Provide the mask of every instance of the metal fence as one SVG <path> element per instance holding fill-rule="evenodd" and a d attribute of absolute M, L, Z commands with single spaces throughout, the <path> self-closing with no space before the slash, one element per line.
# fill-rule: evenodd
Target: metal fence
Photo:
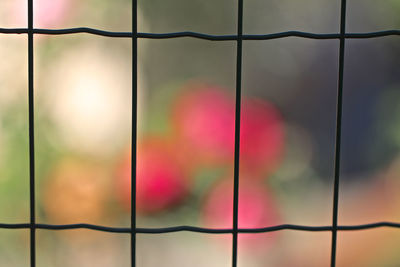
<path fill-rule="evenodd" d="M 249 35 L 243 34 L 243 0 L 238 0 L 237 35 L 211 35 L 188 31 L 184 32 L 164 33 L 157 34 L 153 33 L 142 33 L 137 31 L 137 0 L 132 0 L 132 32 L 112 32 L 89 28 L 49 29 L 33 29 L 33 0 L 27 0 L 28 8 L 28 28 L 0 28 L 0 34 L 28 34 L 28 68 L 29 130 L 30 200 L 30 223 L 10 224 L 0 223 L 0 228 L 11 229 L 30 229 L 30 267 L 36 266 L 36 229 L 58 230 L 75 229 L 88 229 L 107 232 L 130 234 L 131 238 L 131 266 L 136 266 L 136 234 L 160 234 L 173 232 L 186 231 L 208 234 L 232 234 L 232 266 L 237 266 L 238 243 L 238 234 L 243 233 L 256 234 L 284 230 L 311 231 L 328 231 L 332 233 L 330 266 L 334 267 L 336 262 L 337 232 L 361 230 L 382 227 L 391 227 L 400 228 L 400 223 L 388 222 L 382 222 L 360 225 L 338 225 L 338 216 L 340 169 L 340 158 L 342 122 L 343 81 L 346 39 L 358 39 L 375 38 L 387 36 L 400 36 L 400 30 L 392 30 L 364 33 L 346 33 L 346 0 L 341 0 L 340 25 L 340 33 L 317 34 L 306 32 L 292 31 L 258 35 Z M 187 226 L 180 226 L 164 228 L 136 228 L 136 156 L 137 134 L 137 68 L 138 38 L 159 39 L 180 38 L 184 37 L 197 38 L 212 41 L 236 41 L 236 89 L 235 132 L 233 214 L 233 224 L 231 229 L 215 229 Z M 34 135 L 35 131 L 34 122 L 34 54 L 33 40 L 35 35 L 39 34 L 54 35 L 75 34 L 84 33 L 115 38 L 132 38 L 132 44 L 132 135 L 131 190 L 132 194 L 131 203 L 131 228 L 104 227 L 99 225 L 85 224 L 52 225 L 36 223 L 35 202 L 35 148 Z M 239 141 L 241 109 L 242 57 L 242 45 L 245 40 L 266 40 L 282 38 L 295 37 L 314 39 L 336 39 L 340 40 L 339 53 L 339 59 L 336 121 L 333 205 L 332 224 L 327 226 L 309 226 L 285 224 L 262 228 L 243 229 L 238 227 L 239 167 Z"/>

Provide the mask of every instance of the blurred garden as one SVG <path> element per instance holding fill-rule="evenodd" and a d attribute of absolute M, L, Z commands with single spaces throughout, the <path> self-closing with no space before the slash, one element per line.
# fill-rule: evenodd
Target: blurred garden
<path fill-rule="evenodd" d="M 130 227 L 131 211 L 132 43 L 131 38 L 111 38 L 81 33 L 66 35 L 34 35 L 34 59 L 36 195 L 36 222 L 46 224 L 67 224 L 86 223 L 112 227 Z M 137 228 L 152 228 L 185 225 L 212 228 L 232 228 L 235 124 L 236 42 L 180 38 L 159 40 L 140 38 L 138 42 L 138 71 L 137 204 Z M 264 41 L 243 41 L 238 228 L 257 228 L 285 224 L 328 226 L 332 224 L 333 187 L 338 74 L 339 40 L 320 40 L 291 37 Z M 368 39 L 347 39 L 345 49 L 342 141 L 338 225 L 354 225 L 385 221 L 400 222 L 400 44 L 398 35 Z M 27 34 L 0 34 L 0 223 L 29 223 L 28 60 Z M 37 267 L 61 266 L 130 266 L 130 234 L 106 233 L 86 229 L 57 231 L 37 229 Z M 237 1 L 138 0 L 138 31 L 154 33 L 189 31 L 220 35 L 235 35 L 237 30 Z M 284 230 L 257 234 L 238 234 L 238 265 L 242 267 L 289 266 L 330 266 L 331 231 L 313 232 Z M 137 267 L 166 266 L 231 266 L 232 235 L 177 232 L 161 234 L 137 234 Z M 317 0 L 293 1 L 288 0 L 272 1 L 244 0 L 244 34 L 266 34 L 293 30 L 316 33 L 339 33 L 340 1 Z M 34 0 L 34 28 L 54 29 L 88 27 L 109 31 L 128 32 L 132 30 L 131 0 Z M 395 228 L 378 228 L 359 231 L 338 231 L 337 266 L 399 266 L 400 230 Z M 372 32 L 400 28 L 400 1 L 348 0 L 346 32 Z M 29 266 L 29 229 L 0 229 L 0 266 Z M 0 28 L 27 28 L 27 0 L 0 0 Z"/>

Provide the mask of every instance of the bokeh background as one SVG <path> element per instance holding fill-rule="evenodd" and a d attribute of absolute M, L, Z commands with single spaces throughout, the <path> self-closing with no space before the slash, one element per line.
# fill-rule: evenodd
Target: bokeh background
<path fill-rule="evenodd" d="M 232 197 L 236 42 L 214 42 L 189 38 L 162 40 L 138 39 L 138 164 L 137 227 L 163 227 L 181 225 L 222 228 L 230 228 L 232 224 Z M 35 35 L 35 117 L 37 222 L 52 224 L 89 223 L 115 227 L 130 227 L 130 202 L 131 72 L 131 43 L 129 39 L 109 38 L 85 34 L 57 36 Z M 339 41 L 286 38 L 266 41 L 243 41 L 242 119 L 239 212 L 239 227 L 262 227 L 280 224 L 330 225 L 332 213 L 335 123 Z M 346 41 L 341 176 L 339 203 L 339 224 L 362 224 L 380 221 L 400 221 L 400 208 L 400 44 L 397 36 Z M 29 183 L 27 77 L 27 35 L 0 35 L 0 221 L 4 223 L 23 223 L 29 221 Z M 105 233 L 88 230 L 71 230 L 61 231 L 37 230 L 37 266 L 130 266 L 130 235 Z M 237 1 L 139 0 L 138 32 L 159 33 L 190 30 L 210 34 L 236 34 Z M 331 232 L 284 231 L 239 237 L 239 267 L 283 266 L 329 266 Z M 261 34 L 292 30 L 320 33 L 339 32 L 340 1 L 310 0 L 295 2 L 287 0 L 273 1 L 250 0 L 244 3 L 244 34 Z M 137 266 L 231 266 L 231 236 L 182 232 L 157 235 L 137 234 Z M 131 31 L 131 2 L 127 0 L 35 0 L 34 26 L 38 28 L 64 28 L 85 26 L 113 31 Z M 338 233 L 337 266 L 397 266 L 399 262 L 400 230 L 386 228 Z M 351 0 L 347 8 L 347 32 L 367 32 L 399 28 L 400 1 Z M 4 230 L 0 231 L 0 266 L 29 266 L 29 230 Z M 26 27 L 26 0 L 1 0 L 0 5 L 0 27 Z"/>

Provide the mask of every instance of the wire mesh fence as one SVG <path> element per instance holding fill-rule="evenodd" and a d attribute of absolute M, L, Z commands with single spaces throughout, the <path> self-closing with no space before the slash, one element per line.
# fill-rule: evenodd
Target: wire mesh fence
<path fill-rule="evenodd" d="M 322 232 L 331 232 L 331 255 L 330 262 L 331 266 L 336 266 L 337 231 L 352 231 L 386 227 L 400 228 L 400 223 L 390 222 L 381 222 L 359 225 L 338 225 L 338 218 L 342 125 L 343 85 L 345 54 L 345 44 L 347 39 L 363 39 L 390 36 L 400 36 L 400 30 L 391 30 L 363 33 L 346 33 L 346 0 L 341 0 L 340 25 L 340 32 L 321 34 L 293 31 L 256 35 L 243 34 L 243 8 L 244 0 L 239 0 L 237 10 L 237 33 L 233 35 L 212 35 L 195 32 L 151 33 L 138 32 L 137 22 L 138 6 L 136 0 L 132 1 L 132 32 L 115 32 L 89 28 L 49 29 L 38 29 L 33 27 L 33 0 L 28 0 L 28 28 L 0 28 L 0 34 L 27 34 L 28 40 L 29 134 L 29 156 L 30 178 L 29 182 L 30 202 L 30 223 L 10 224 L 0 223 L 0 228 L 11 229 L 30 229 L 30 266 L 36 266 L 36 229 L 56 230 L 79 229 L 88 229 L 113 233 L 129 234 L 131 238 L 131 266 L 136 266 L 136 234 L 159 234 L 186 231 L 207 234 L 232 234 L 232 266 L 237 266 L 238 244 L 238 235 L 242 233 L 255 234 L 286 230 Z M 236 41 L 236 69 L 235 126 L 234 171 L 233 202 L 233 223 L 230 229 L 218 229 L 190 226 L 180 226 L 160 228 L 139 228 L 136 224 L 136 186 L 137 144 L 137 113 L 138 103 L 137 92 L 138 44 L 138 39 L 167 39 L 184 37 L 197 38 L 212 41 Z M 128 38 L 132 40 L 132 104 L 131 157 L 131 223 L 129 228 L 108 227 L 91 224 L 71 224 L 65 225 L 43 224 L 36 222 L 35 198 L 35 149 L 34 98 L 34 36 L 43 34 L 49 35 L 81 34 L 83 33 L 115 38 Z M 238 222 L 238 213 L 240 180 L 239 173 L 240 160 L 239 153 L 240 146 L 242 78 L 242 61 L 243 41 L 269 40 L 288 37 L 294 37 L 314 39 L 332 39 L 339 40 L 339 63 L 337 89 L 335 147 L 334 176 L 332 224 L 324 226 L 315 226 L 284 224 L 261 228 L 240 228 Z"/>

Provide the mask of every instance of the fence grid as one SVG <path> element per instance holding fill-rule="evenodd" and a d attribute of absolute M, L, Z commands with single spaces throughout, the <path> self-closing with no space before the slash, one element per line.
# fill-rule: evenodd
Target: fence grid
<path fill-rule="evenodd" d="M 235 133 L 234 156 L 234 173 L 233 196 L 233 222 L 232 226 L 233 230 L 232 247 L 232 266 L 235 267 L 237 266 L 238 235 L 238 217 L 239 195 L 239 158 L 240 142 L 241 104 L 242 62 L 242 50 L 243 18 L 243 0 L 238 0 L 238 15 L 237 36 L 236 69 L 236 92 L 235 115 Z"/>
<path fill-rule="evenodd" d="M 164 33 L 143 33 L 137 31 L 137 0 L 132 0 L 132 32 L 116 32 L 84 27 L 61 29 L 41 29 L 33 28 L 33 0 L 27 0 L 28 10 L 28 28 L 0 28 L 0 34 L 28 34 L 28 102 L 29 146 L 30 222 L 15 224 L 0 223 L 0 229 L 30 229 L 30 267 L 36 267 L 36 229 L 56 230 L 85 229 L 115 233 L 126 233 L 131 235 L 131 266 L 136 266 L 136 234 L 159 234 L 185 231 L 208 234 L 233 234 L 232 249 L 232 266 L 237 267 L 237 242 L 239 233 L 256 234 L 284 230 L 309 231 L 315 232 L 328 231 L 332 232 L 331 247 L 331 267 L 336 266 L 337 231 L 351 231 L 371 229 L 382 227 L 400 228 L 400 223 L 390 222 L 378 222 L 369 224 L 353 225 L 338 225 L 339 188 L 342 115 L 343 85 L 345 46 L 345 39 L 364 39 L 391 36 L 400 36 L 400 30 L 388 30 L 375 32 L 357 33 L 346 33 L 346 0 L 341 0 L 340 33 L 324 33 L 320 34 L 298 31 L 292 31 L 255 35 L 249 35 L 243 34 L 243 0 L 238 0 L 238 22 L 236 35 L 211 35 L 192 31 Z M 216 229 L 188 226 L 180 226 L 161 228 L 136 228 L 136 198 L 137 124 L 137 72 L 138 38 L 153 39 L 185 38 L 183 37 L 195 38 L 213 41 L 237 41 L 236 64 L 236 90 L 235 123 L 234 179 L 233 206 L 233 222 L 232 229 Z M 131 165 L 131 190 L 132 194 L 131 201 L 131 224 L 129 228 L 108 227 L 99 225 L 78 223 L 74 224 L 57 225 L 36 223 L 35 204 L 35 153 L 34 130 L 34 55 L 33 39 L 35 34 L 56 35 L 77 34 L 83 33 L 107 37 L 132 39 L 132 94 Z M 332 225 L 326 226 L 310 226 L 285 224 L 261 228 L 238 228 L 239 169 L 240 114 L 241 108 L 242 42 L 249 40 L 266 40 L 294 37 L 314 39 L 336 39 L 340 40 L 339 49 L 339 59 L 335 145 Z"/>
<path fill-rule="evenodd" d="M 136 235 L 137 231 L 136 226 L 136 183 L 137 149 L 137 72 L 137 54 L 138 50 L 137 25 L 137 0 L 132 0 L 132 110 L 131 151 L 131 227 L 130 231 L 131 235 L 131 247 L 130 251 L 131 261 L 131 265 L 132 267 L 136 266 Z"/>
<path fill-rule="evenodd" d="M 28 0 L 28 111 L 29 129 L 28 127 L 29 135 L 29 163 L 30 177 L 29 175 L 30 185 L 29 189 L 30 191 L 30 248 L 30 259 L 31 267 L 36 267 L 36 225 L 35 202 L 35 153 L 34 130 L 34 44 L 33 40 L 34 36 L 33 29 L 33 0 Z"/>
<path fill-rule="evenodd" d="M 340 158 L 342 126 L 343 81 L 344 69 L 345 45 L 346 16 L 346 0 L 341 0 L 340 28 L 339 60 L 338 81 L 337 99 L 336 112 L 336 128 L 335 147 L 334 170 L 334 187 L 333 198 L 332 221 L 332 227 L 331 250 L 331 265 L 332 267 L 336 265 L 337 232 L 339 196 L 340 167 Z"/>

